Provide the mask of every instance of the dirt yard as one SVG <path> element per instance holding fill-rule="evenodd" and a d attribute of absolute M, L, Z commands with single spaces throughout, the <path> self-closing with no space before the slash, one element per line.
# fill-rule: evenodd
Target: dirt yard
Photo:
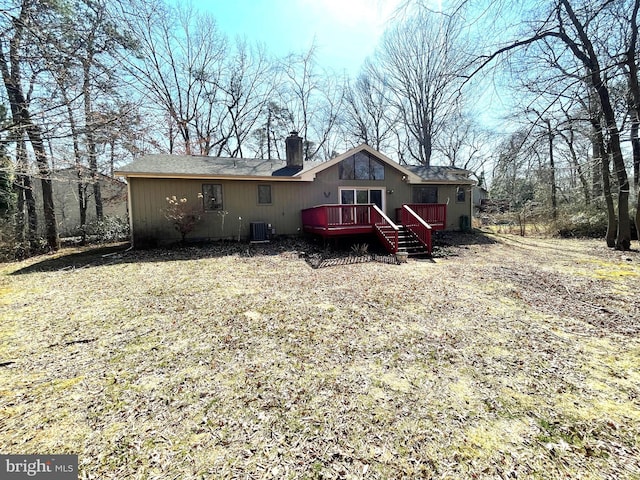
<path fill-rule="evenodd" d="M 640 253 L 610 251 L 602 242 L 475 234 L 443 237 L 433 260 L 411 260 L 403 265 L 345 260 L 327 268 L 311 268 L 323 252 L 302 243 L 284 243 L 266 247 L 238 245 L 132 252 L 119 245 L 100 250 L 71 250 L 0 267 L 0 453 L 78 453 L 81 479 L 285 478 L 560 478 L 611 479 L 640 477 Z"/>

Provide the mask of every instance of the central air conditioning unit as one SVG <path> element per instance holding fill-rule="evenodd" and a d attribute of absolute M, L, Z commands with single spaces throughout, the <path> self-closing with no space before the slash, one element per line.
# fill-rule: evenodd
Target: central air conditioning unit
<path fill-rule="evenodd" d="M 268 242 L 267 231 L 267 226 L 265 222 L 250 222 L 250 241 L 255 243 L 262 242 Z"/>

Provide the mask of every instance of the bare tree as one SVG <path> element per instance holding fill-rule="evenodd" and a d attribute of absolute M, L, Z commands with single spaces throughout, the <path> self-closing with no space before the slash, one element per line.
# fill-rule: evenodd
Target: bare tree
<path fill-rule="evenodd" d="M 285 107 L 283 107 L 273 101 L 268 101 L 266 108 L 266 112 L 263 116 L 263 123 L 257 128 L 253 132 L 256 155 L 262 158 L 281 158 L 281 151 L 279 146 L 281 139 L 286 138 L 294 122 L 290 111 Z"/>
<path fill-rule="evenodd" d="M 443 129 L 443 134 L 434 140 L 434 148 L 451 167 L 463 168 L 472 172 L 478 178 L 488 160 L 489 142 L 489 135 L 468 112 L 459 111 L 451 117 Z"/>
<path fill-rule="evenodd" d="M 629 133 L 632 149 L 634 180 L 634 185 L 636 196 L 636 215 L 635 219 L 636 231 L 640 233 L 640 137 L 639 133 L 640 129 L 640 83 L 638 70 L 638 17 L 640 9 L 640 0 L 633 0 L 629 10 L 625 8 L 627 2 L 622 2 L 625 4 L 621 10 L 618 18 L 625 18 L 629 11 L 631 11 L 628 21 L 622 24 L 629 27 L 625 29 L 625 46 L 622 65 L 627 79 L 628 90 L 627 99 L 628 110 L 631 124 Z"/>
<path fill-rule="evenodd" d="M 36 162 L 41 180 L 45 226 L 45 233 L 48 247 L 56 251 L 59 247 L 59 241 L 53 196 L 53 189 L 51 181 L 49 160 L 40 126 L 33 118 L 29 106 L 28 98 L 24 91 L 23 86 L 22 68 L 25 61 L 26 44 L 30 42 L 33 46 L 39 42 L 37 37 L 39 16 L 45 13 L 48 7 L 33 0 L 23 0 L 15 6 L 13 11 L 7 10 L 3 11 L 3 15 L 10 23 L 3 36 L 0 40 L 0 68 L 12 115 L 12 119 L 16 129 L 25 133 L 28 137 L 35 156 Z M 22 137 L 21 133 L 17 138 L 20 143 Z"/>
<path fill-rule="evenodd" d="M 607 34 L 597 22 L 604 9 L 614 2 L 606 2 L 598 8 L 592 8 L 591 3 L 581 4 L 579 10 L 574 9 L 573 4 L 568 0 L 556 0 L 546 13 L 541 13 L 540 20 L 531 23 L 531 34 L 497 49 L 487 56 L 480 59 L 480 65 L 474 72 L 478 72 L 494 59 L 508 52 L 535 44 L 547 48 L 554 59 L 569 55 L 579 66 L 583 73 L 574 72 L 593 92 L 598 101 L 604 124 L 604 134 L 616 177 L 618 189 L 618 226 L 615 245 L 617 249 L 626 250 L 630 249 L 629 183 L 620 142 L 620 132 L 613 103 L 610 87 L 605 73 L 610 66 L 602 62 L 615 56 L 607 51 L 596 51 L 597 39 Z"/>
<path fill-rule="evenodd" d="M 592 125 L 593 158 L 598 160 L 601 167 L 602 188 L 607 212 L 607 223 L 606 242 L 608 247 L 616 247 L 616 243 L 618 228 L 618 221 L 615 210 L 611 187 L 610 152 L 605 141 L 603 122 L 603 117 L 598 110 L 597 102 L 593 102 L 592 113 L 589 118 Z"/>
<path fill-rule="evenodd" d="M 386 85 L 391 93 L 390 100 L 402 119 L 402 125 L 406 132 L 403 148 L 408 151 L 411 158 L 420 164 L 429 165 L 433 156 L 434 141 L 442 132 L 445 124 L 457 111 L 461 85 L 460 76 L 465 64 L 463 50 L 458 43 L 461 33 L 458 23 L 459 17 L 440 14 L 421 8 L 417 14 L 397 24 L 386 32 L 374 59 L 378 80 Z"/>
<path fill-rule="evenodd" d="M 321 151 L 325 158 L 330 157 L 333 150 L 332 145 L 335 140 L 334 135 L 339 122 L 341 109 L 344 98 L 344 90 L 336 76 L 327 72 L 321 72 L 315 59 L 316 47 L 314 43 L 304 54 L 289 54 L 281 63 L 281 70 L 283 77 L 282 85 L 280 91 L 281 103 L 291 112 L 293 119 L 292 129 L 300 132 L 304 140 L 303 151 L 305 160 L 313 160 Z"/>
<path fill-rule="evenodd" d="M 237 40 L 235 54 L 229 58 L 224 76 L 216 86 L 220 90 L 224 104 L 228 112 L 227 123 L 228 139 L 223 148 L 232 157 L 243 157 L 243 146 L 246 146 L 250 135 L 264 116 L 269 114 L 269 100 L 273 95 L 275 84 L 272 80 L 275 69 L 268 59 L 263 47 L 254 49 L 250 48 L 245 40 Z"/>
<path fill-rule="evenodd" d="M 189 7 L 176 10 L 164 4 L 141 0 L 136 3 L 136 11 L 128 16 L 130 27 L 138 42 L 138 58 L 128 60 L 129 70 L 141 88 L 141 93 L 149 98 L 172 122 L 182 143 L 179 148 L 174 145 L 173 136 L 169 132 L 169 152 L 180 151 L 190 155 L 199 145 L 207 153 L 211 150 L 214 137 L 220 137 L 220 124 L 229 112 L 219 112 L 220 107 L 215 86 L 220 83 L 219 77 L 227 50 L 226 39 L 218 30 L 215 20 L 209 14 L 198 14 Z"/>
<path fill-rule="evenodd" d="M 521 128 L 508 136 L 505 140 L 498 145 L 496 149 L 497 158 L 495 158 L 494 163 L 491 192 L 493 197 L 498 200 L 507 200 L 511 209 L 520 209 L 528 202 L 534 199 L 534 184 L 533 165 L 535 161 L 535 149 L 530 146 L 533 139 L 530 133 L 530 128 Z"/>
<path fill-rule="evenodd" d="M 584 135 L 581 128 L 583 123 L 581 116 L 586 117 L 584 109 L 576 112 L 572 112 L 568 109 L 562 107 L 562 111 L 564 115 L 561 127 L 556 129 L 556 134 L 564 143 L 566 147 L 571 171 L 575 173 L 580 183 L 584 200 L 585 207 L 590 206 L 592 196 L 591 185 L 587 176 L 587 169 L 581 158 L 588 159 L 587 148 L 583 147 L 586 143 L 585 140 L 591 140 Z"/>
<path fill-rule="evenodd" d="M 365 143 L 379 151 L 385 150 L 388 146 L 393 134 L 393 129 L 396 124 L 398 113 L 392 109 L 389 99 L 389 92 L 385 83 L 380 81 L 370 62 L 367 62 L 362 71 L 353 84 L 346 84 L 345 101 L 347 112 L 344 121 L 348 136 L 354 140 L 356 144 Z"/>

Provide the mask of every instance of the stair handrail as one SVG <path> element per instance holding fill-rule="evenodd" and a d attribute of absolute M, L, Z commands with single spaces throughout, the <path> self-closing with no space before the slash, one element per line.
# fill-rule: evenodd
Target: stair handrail
<path fill-rule="evenodd" d="M 377 213 L 383 221 L 380 224 L 372 219 L 372 222 L 379 237 L 379 238 L 387 243 L 387 246 L 391 253 L 397 253 L 399 246 L 399 228 L 377 205 L 373 204 L 373 211 Z M 385 226 L 391 227 L 393 231 L 392 238 L 390 239 L 383 233 L 380 227 L 384 225 Z"/>
<path fill-rule="evenodd" d="M 432 249 L 431 233 L 432 227 L 412 209 L 405 204 L 402 208 L 404 213 L 406 211 L 413 221 L 417 221 L 418 225 L 415 225 L 408 221 L 408 218 L 406 222 L 403 215 L 401 215 L 402 222 L 405 227 L 410 230 L 427 249 L 428 254 L 431 255 Z"/>

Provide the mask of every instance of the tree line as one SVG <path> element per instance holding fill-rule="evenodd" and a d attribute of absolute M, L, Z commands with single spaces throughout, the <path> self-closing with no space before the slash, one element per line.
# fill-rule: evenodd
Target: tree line
<path fill-rule="evenodd" d="M 639 202 L 640 144 L 638 133 L 640 122 L 640 90 L 638 86 L 638 13 L 640 4 L 638 0 L 603 0 L 597 1 L 557 0 L 529 4 L 513 34 L 487 54 L 479 57 L 478 71 L 495 61 L 510 67 L 512 87 L 517 90 L 519 100 L 514 106 L 512 119 L 519 127 L 498 146 L 494 171 L 494 189 L 521 207 L 533 200 L 544 200 L 554 220 L 561 204 L 568 205 L 576 212 L 606 215 L 606 244 L 621 250 L 629 250 L 631 242 L 631 201 Z M 640 222 L 640 203 L 635 204 L 635 226 Z M 510 5 L 493 2 L 496 8 L 514 8 Z"/>
<path fill-rule="evenodd" d="M 4 87 L 0 102 L 0 213 L 22 244 L 36 246 L 41 223 L 48 248 L 59 248 L 51 175 L 56 168 L 75 167 L 78 172 L 77 196 L 82 228 L 90 196 L 94 201 L 98 220 L 104 217 L 98 174 L 112 174 L 115 167 L 145 153 L 168 153 L 236 157 L 282 158 L 282 141 L 292 129 L 303 136 L 305 160 L 324 160 L 363 142 L 407 164 L 441 164 L 470 169 L 480 182 L 485 181 L 484 167 L 491 168 L 487 180 L 517 208 L 534 198 L 544 199 L 555 213 L 570 187 L 579 193 L 568 202 L 594 206 L 608 213 L 610 225 L 609 244 L 626 250 L 630 245 L 628 168 L 634 168 L 633 187 L 638 190 L 638 130 L 637 17 L 639 0 L 604 1 L 558 0 L 534 5 L 493 0 L 462 0 L 438 12 L 419 0 L 402 3 L 371 56 L 354 78 L 324 68 L 317 62 L 317 46 L 277 58 L 264 47 L 224 35 L 212 15 L 187 6 L 147 0 L 1 0 L 0 5 L 0 64 Z M 494 88 L 509 107 L 509 114 L 492 130 L 481 124 L 482 110 L 494 107 L 480 101 L 482 89 Z M 33 198 L 33 182 L 40 182 L 42 199 Z M 633 149 L 631 158 L 624 143 L 627 138 Z M 87 181 L 80 171 L 91 172 Z"/>

